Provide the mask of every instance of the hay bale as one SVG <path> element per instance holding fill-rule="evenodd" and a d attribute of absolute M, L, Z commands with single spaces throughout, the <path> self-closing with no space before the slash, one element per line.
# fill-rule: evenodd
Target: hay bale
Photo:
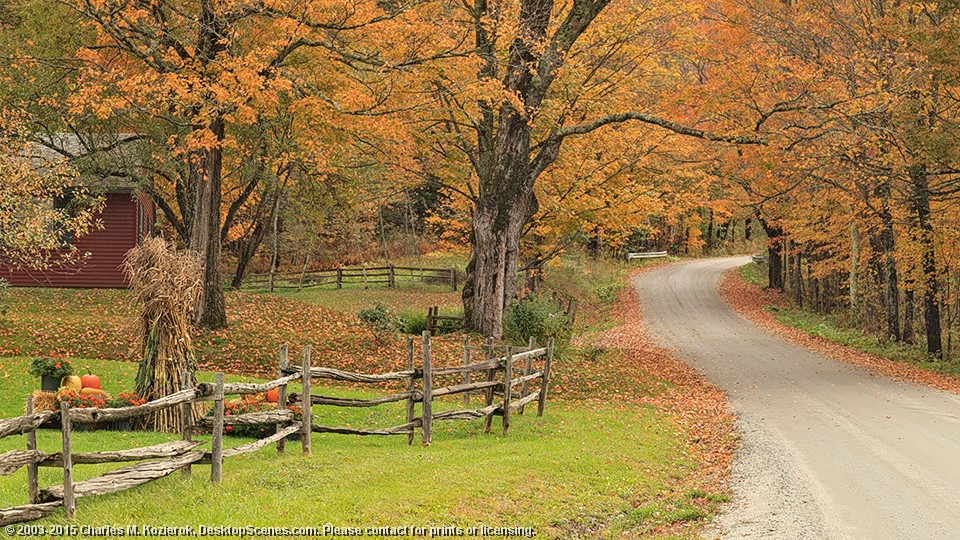
<path fill-rule="evenodd" d="M 45 411 L 58 411 L 57 396 L 56 392 L 47 391 L 37 390 L 32 393 L 34 404 L 34 412 Z"/>

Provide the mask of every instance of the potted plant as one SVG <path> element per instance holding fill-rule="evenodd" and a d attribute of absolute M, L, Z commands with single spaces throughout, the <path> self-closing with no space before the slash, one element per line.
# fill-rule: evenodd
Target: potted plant
<path fill-rule="evenodd" d="M 41 377 L 41 389 L 45 391 L 56 391 L 60 388 L 62 379 L 69 376 L 73 373 L 72 367 L 68 361 L 62 358 L 43 357 L 39 358 L 34 358 L 31 362 L 30 373 L 35 376 Z"/>
<path fill-rule="evenodd" d="M 140 396 L 136 393 L 128 393 L 120 392 L 118 396 L 105 401 L 105 408 L 122 408 L 134 406 L 139 406 L 145 404 L 145 399 Z M 109 430 L 120 431 L 130 431 L 130 418 L 112 421 L 109 424 Z"/>

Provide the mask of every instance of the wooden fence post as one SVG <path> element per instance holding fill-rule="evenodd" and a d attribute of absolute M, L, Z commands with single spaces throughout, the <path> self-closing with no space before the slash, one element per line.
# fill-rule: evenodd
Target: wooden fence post
<path fill-rule="evenodd" d="M 512 393 L 512 381 L 513 347 L 508 345 L 505 357 L 504 374 L 504 399 L 502 407 L 502 420 L 503 434 L 507 436 L 510 423 L 510 408 Z"/>
<path fill-rule="evenodd" d="M 415 391 L 415 378 L 414 347 L 413 336 L 407 336 L 407 370 L 412 372 L 407 381 L 407 392 L 409 396 L 406 401 L 406 421 L 409 423 L 415 419 L 415 402 L 413 394 Z M 412 428 L 408 435 L 408 445 L 412 445 L 414 438 L 414 428 Z"/>
<path fill-rule="evenodd" d="M 181 441 L 192 441 L 192 413 L 193 403 L 189 402 L 181 405 Z M 192 388 L 193 382 L 192 377 L 189 371 L 183 371 L 181 379 L 181 390 Z M 192 467 L 188 464 L 180 470 L 183 477 L 188 478 L 192 475 Z"/>
<path fill-rule="evenodd" d="M 489 337 L 486 342 L 487 356 L 487 360 L 491 361 L 495 359 L 496 355 L 493 343 L 493 338 Z M 494 402 L 494 387 L 491 386 L 486 389 L 485 407 L 489 407 Z M 490 432 L 492 423 L 492 413 L 490 413 L 485 416 L 484 423 L 484 433 L 487 434 Z M 498 368 L 495 367 L 486 371 L 486 382 L 491 382 L 495 379 L 495 374 Z"/>
<path fill-rule="evenodd" d="M 62 441 L 62 459 L 63 481 L 63 505 L 66 519 L 71 521 L 75 518 L 76 504 L 74 493 L 72 473 L 71 425 L 70 415 L 69 414 L 70 408 L 67 402 L 60 402 Z"/>
<path fill-rule="evenodd" d="M 429 446 L 432 442 L 432 378 L 432 364 L 431 335 L 429 331 L 424 331 L 422 335 L 423 340 L 422 349 L 423 375 L 422 429 L 422 445 Z"/>
<path fill-rule="evenodd" d="M 289 367 L 288 346 L 285 344 L 279 349 L 278 379 L 286 376 L 285 370 Z M 277 394 L 278 409 L 282 411 L 287 407 L 287 384 L 279 386 Z M 283 454 L 285 451 L 285 438 L 281 438 L 276 443 L 276 449 L 278 454 Z M 281 428 L 278 423 L 277 429 Z"/>
<path fill-rule="evenodd" d="M 304 279 L 307 267 L 310 259 L 309 254 L 305 255 L 304 263 L 302 267 L 300 277 L 298 283 L 298 292 L 302 290 L 303 284 Z"/>
<path fill-rule="evenodd" d="M 528 356 L 525 361 L 523 376 L 527 377 L 532 371 L 533 356 Z M 526 397 L 529 392 L 529 381 L 525 380 L 521 386 L 520 395 L 521 399 Z M 536 338 L 531 336 L 528 342 L 528 351 L 533 351 L 536 347 Z M 523 415 L 524 413 L 525 404 L 519 407 L 518 411 L 518 415 Z"/>
<path fill-rule="evenodd" d="M 450 277 L 452 289 L 455 293 L 458 289 L 458 276 L 455 268 L 450 268 Z"/>
<path fill-rule="evenodd" d="M 38 466 L 34 461 L 27 465 L 28 489 L 28 504 L 37 504 L 39 501 Z M 35 430 L 30 430 L 26 435 L 26 447 L 28 451 L 33 451 L 37 450 L 36 435 Z M 32 394 L 27 396 L 26 413 L 29 415 L 34 413 L 34 398 Z"/>
<path fill-rule="evenodd" d="M 575 299 L 571 299 L 568 305 L 567 314 L 568 320 L 570 325 L 573 325 L 575 323 L 577 311 L 578 304 Z"/>
<path fill-rule="evenodd" d="M 544 410 L 549 386 L 551 365 L 552 361 L 554 346 L 554 340 L 552 337 L 548 343 L 546 356 L 538 405 L 538 411 L 537 416 L 542 418 Z"/>
<path fill-rule="evenodd" d="M 223 447 L 224 417 L 224 374 L 218 371 L 215 375 L 214 410 L 213 427 L 211 442 L 211 481 L 215 483 L 220 483 L 222 479 Z"/>
<path fill-rule="evenodd" d="M 463 360 L 464 366 L 468 366 L 471 362 L 470 343 L 470 337 L 464 337 L 464 347 Z M 470 392 L 468 391 L 463 394 L 463 401 L 464 407 L 469 407 L 470 403 Z M 471 384 L 471 373 L 468 371 L 464 371 L 463 378 L 463 384 Z"/>
<path fill-rule="evenodd" d="M 388 268 L 388 287 L 393 288 L 395 287 L 395 270 L 393 265 L 389 265 Z"/>
<path fill-rule="evenodd" d="M 338 267 L 336 273 L 336 283 L 337 289 L 341 289 L 342 288 L 343 278 L 343 272 L 341 267 Z"/>
<path fill-rule="evenodd" d="M 302 357 L 302 382 L 301 403 L 303 411 L 302 417 L 302 428 L 301 432 L 302 452 L 305 455 L 309 455 L 311 451 L 312 411 L 311 390 L 311 357 L 312 345 L 307 345 L 303 348 Z"/>

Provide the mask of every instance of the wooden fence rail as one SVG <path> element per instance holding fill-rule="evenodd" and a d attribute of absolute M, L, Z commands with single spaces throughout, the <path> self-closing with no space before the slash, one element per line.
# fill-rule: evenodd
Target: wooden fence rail
<path fill-rule="evenodd" d="M 554 341 L 539 349 L 533 339 L 523 348 L 495 346 L 491 338 L 478 347 L 464 340 L 463 366 L 434 368 L 430 332 L 423 332 L 421 344 L 421 367 L 416 368 L 414 338 L 407 339 L 407 370 L 381 374 L 362 374 L 311 365 L 311 347 L 305 346 L 299 367 L 290 365 L 287 346 L 281 347 L 277 379 L 264 383 L 225 383 L 223 373 L 215 373 L 215 383 L 191 384 L 191 376 L 184 372 L 182 390 L 139 406 L 107 409 L 73 409 L 63 401 L 59 411 L 34 412 L 32 395 L 27 398 L 26 415 L 0 420 L 0 438 L 20 434 L 26 435 L 26 449 L 0 453 L 0 475 L 9 475 L 26 466 L 28 504 L 0 510 L 0 526 L 46 517 L 63 505 L 67 519 L 74 519 L 77 498 L 119 492 L 169 475 L 178 470 L 189 476 L 192 465 L 211 465 L 211 482 L 221 482 L 223 458 L 255 451 L 275 442 L 278 454 L 284 452 L 286 437 L 299 433 L 303 453 L 310 454 L 311 433 L 330 433 L 367 436 L 407 435 L 410 445 L 419 427 L 424 445 L 432 444 L 432 425 L 437 421 L 485 418 L 485 432 L 490 432 L 492 416 L 501 416 L 504 435 L 509 431 L 511 413 L 522 414 L 525 405 L 538 401 L 538 416 L 542 416 L 549 387 Z M 78 453 L 72 451 L 73 424 L 89 424 L 128 419 L 180 406 L 184 423 L 180 440 L 127 450 Z M 369 407 L 405 401 L 405 419 L 396 426 L 369 429 L 313 424 L 312 406 Z M 405 380 L 406 391 L 368 399 L 343 398 L 311 394 L 311 382 L 314 378 L 373 384 Z M 225 414 L 225 397 L 258 393 L 278 388 L 278 409 L 234 415 Z M 241 425 L 275 425 L 273 435 L 232 448 L 223 449 L 224 427 Z M 37 449 L 35 431 L 43 424 L 60 420 L 62 451 L 50 454 Z M 74 465 L 130 462 L 137 461 L 88 480 L 73 481 Z M 37 467 L 57 467 L 62 470 L 63 484 L 39 489 Z M 463 394 L 464 409 L 434 412 L 433 406 L 437 397 Z M 192 412 L 194 403 L 213 401 L 213 414 L 193 423 Z M 196 432 L 211 432 L 210 452 L 197 448 L 205 442 L 192 440 Z M 483 408 L 470 409 L 470 395 L 479 393 L 486 398 Z M 301 420 L 286 406 L 299 403 L 303 408 Z M 300 380 L 301 393 L 289 393 L 287 385 Z M 458 377 L 452 384 L 436 385 L 444 377 Z M 484 380 L 471 381 L 474 373 L 484 374 Z M 470 358 L 479 351 L 484 356 L 477 362 Z M 539 380 L 539 388 L 531 391 L 531 385 Z M 522 373 L 515 372 L 515 366 L 522 366 Z M 421 415 L 415 415 L 419 403 Z"/>
<path fill-rule="evenodd" d="M 50 515 L 63 505 L 67 519 L 74 518 L 77 498 L 123 491 L 166 476 L 178 470 L 188 475 L 193 464 L 211 464 L 211 480 L 220 482 L 223 458 L 254 451 L 302 430 L 304 422 L 295 421 L 293 412 L 278 404 L 278 410 L 224 416 L 223 403 L 225 396 L 249 394 L 279 388 L 285 396 L 287 383 L 299 380 L 300 376 L 285 376 L 263 384 L 238 383 L 223 384 L 223 373 L 216 373 L 216 384 L 202 383 L 190 386 L 191 376 L 185 372 L 183 390 L 139 406 L 101 409 L 72 408 L 62 401 L 59 411 L 34 412 L 33 395 L 27 397 L 27 415 L 0 420 L 0 438 L 20 434 L 27 436 L 27 450 L 12 450 L 0 454 L 0 475 L 10 475 L 24 467 L 28 469 L 28 504 L 0 510 L 0 526 L 37 519 Z M 184 424 L 181 440 L 126 450 L 77 453 L 72 451 L 74 424 L 93 424 L 133 418 L 176 407 L 182 407 Z M 275 435 L 223 451 L 223 425 L 271 424 L 276 426 Z M 42 424 L 60 422 L 62 451 L 50 454 L 37 449 L 35 432 Z M 131 462 L 138 462 L 108 472 L 95 478 L 77 482 L 73 480 L 73 465 Z M 37 467 L 57 467 L 63 470 L 63 484 L 39 489 Z M 201 419 L 196 425 L 191 422 L 193 403 L 214 400 L 214 416 Z M 211 452 L 197 449 L 204 442 L 191 440 L 193 432 L 211 430 Z M 281 364 L 286 357 L 287 350 L 285 346 L 281 350 Z"/>
<path fill-rule="evenodd" d="M 257 274 L 250 274 L 244 277 L 242 287 L 255 288 L 264 288 L 272 291 L 276 289 L 301 289 L 329 285 L 339 289 L 346 285 L 362 285 L 366 288 L 372 285 L 385 285 L 391 288 L 400 283 L 438 284 L 449 285 L 455 292 L 459 286 L 459 274 L 455 268 L 408 267 L 389 265 L 381 267 L 341 268 L 325 270 L 305 270 L 297 272 L 280 272 Z"/>
<path fill-rule="evenodd" d="M 408 435 L 408 443 L 412 444 L 415 428 L 421 428 L 423 445 L 432 444 L 432 426 L 435 421 L 486 418 L 485 432 L 490 432 L 492 416 L 503 417 L 503 433 L 508 434 L 511 412 L 521 414 L 525 405 L 538 400 L 538 415 L 542 416 L 549 385 L 549 376 L 553 353 L 553 340 L 545 347 L 537 347 L 533 339 L 523 348 L 496 346 L 490 339 L 483 346 L 472 346 L 469 339 L 464 340 L 464 366 L 434 368 L 430 331 L 425 331 L 422 336 L 421 349 L 421 369 L 415 368 L 414 338 L 407 340 L 407 370 L 381 374 L 363 374 L 322 367 L 292 366 L 281 366 L 279 373 L 292 376 L 309 369 L 310 377 L 357 383 L 375 384 L 394 381 L 406 380 L 406 391 L 365 399 L 301 394 L 293 394 L 290 399 L 304 403 L 305 412 L 312 405 L 343 407 L 371 407 L 398 402 L 407 402 L 405 423 L 385 428 L 363 429 L 344 426 L 313 426 L 313 432 L 365 435 Z M 433 413 L 434 398 L 462 393 L 464 406 L 469 407 L 471 393 L 482 392 L 486 397 L 485 407 L 478 409 L 465 409 Z M 461 375 L 462 382 L 439 387 L 435 385 L 438 377 Z M 513 378 L 514 364 L 523 364 L 522 376 Z M 472 382 L 473 373 L 485 373 L 485 380 Z M 472 362 L 471 355 L 476 352 L 483 352 L 483 360 Z M 532 383 L 541 380 L 539 389 L 532 390 Z M 416 417 L 415 404 L 420 404 L 421 414 Z M 534 371 L 534 363 L 538 359 L 543 365 Z M 493 403 L 496 396 L 502 397 L 502 403 Z M 502 374 L 502 380 L 497 380 L 497 373 Z"/>

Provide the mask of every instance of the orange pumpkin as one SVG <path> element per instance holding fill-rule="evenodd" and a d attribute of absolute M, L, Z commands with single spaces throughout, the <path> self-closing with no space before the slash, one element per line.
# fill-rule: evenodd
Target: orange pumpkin
<path fill-rule="evenodd" d="M 278 388 L 274 388 L 267 391 L 265 395 L 266 395 L 266 402 L 277 403 L 278 401 Z"/>
<path fill-rule="evenodd" d="M 88 368 L 87 374 L 81 376 L 81 384 L 83 389 L 90 388 L 96 389 L 100 389 L 100 382 L 99 377 L 91 373 Z"/>

